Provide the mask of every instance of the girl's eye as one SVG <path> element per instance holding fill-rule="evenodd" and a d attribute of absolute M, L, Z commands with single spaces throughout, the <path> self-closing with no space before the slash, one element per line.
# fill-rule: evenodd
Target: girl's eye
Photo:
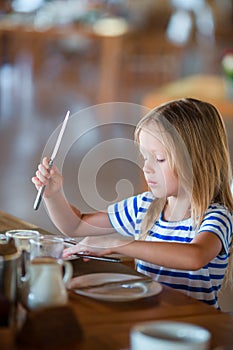
<path fill-rule="evenodd" d="M 159 159 L 155 159 L 157 160 L 157 162 L 161 163 L 165 161 L 165 159 L 163 158 Z"/>

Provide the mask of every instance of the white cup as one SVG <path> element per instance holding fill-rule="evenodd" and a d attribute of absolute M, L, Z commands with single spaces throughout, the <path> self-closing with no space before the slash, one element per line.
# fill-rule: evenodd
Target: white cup
<path fill-rule="evenodd" d="M 139 324 L 132 328 L 130 335 L 131 350 L 197 350 L 205 350 L 209 349 L 211 335 L 209 331 L 201 327 L 192 324 L 179 322 L 161 321 L 157 321 L 155 322 L 151 322 L 143 323 Z"/>

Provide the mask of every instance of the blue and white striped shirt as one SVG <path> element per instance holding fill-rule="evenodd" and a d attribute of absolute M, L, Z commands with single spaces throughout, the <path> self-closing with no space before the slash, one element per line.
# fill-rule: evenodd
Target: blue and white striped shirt
<path fill-rule="evenodd" d="M 179 290 L 197 299 L 205 302 L 218 308 L 218 293 L 222 284 L 228 262 L 233 230 L 233 214 L 228 211 L 223 205 L 217 203 L 210 205 L 205 215 L 203 222 L 197 232 L 193 229 L 191 218 L 186 219 L 178 222 L 170 222 L 164 221 L 162 213 L 149 232 L 145 241 L 161 241 L 185 243 L 191 242 L 196 235 L 203 231 L 211 232 L 219 237 L 222 243 L 222 252 L 211 261 L 207 265 L 196 271 L 177 270 L 160 266 L 140 260 L 137 261 L 137 270 L 142 273 L 149 275 L 155 280 Z M 137 239 L 140 232 L 141 224 L 146 212 L 154 198 L 152 192 L 146 192 L 141 194 L 127 199 L 115 204 L 110 205 L 108 209 L 109 218 L 115 230 L 121 234 L 133 236 Z"/>

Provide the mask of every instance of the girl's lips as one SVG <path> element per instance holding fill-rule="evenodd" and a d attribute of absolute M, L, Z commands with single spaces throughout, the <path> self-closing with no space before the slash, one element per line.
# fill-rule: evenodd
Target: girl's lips
<path fill-rule="evenodd" d="M 152 187 L 157 185 L 157 182 L 151 180 L 147 180 L 147 184 L 150 186 L 152 186 Z"/>

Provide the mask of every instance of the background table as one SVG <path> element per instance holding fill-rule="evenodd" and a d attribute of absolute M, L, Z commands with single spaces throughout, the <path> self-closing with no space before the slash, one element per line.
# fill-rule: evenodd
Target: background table
<path fill-rule="evenodd" d="M 155 91 L 152 91 L 144 96 L 142 104 L 149 108 L 153 108 L 161 104 L 172 100 L 186 97 L 190 97 L 199 99 L 204 100 L 213 104 L 218 109 L 225 119 L 233 119 L 233 100 L 227 97 L 227 89 L 226 84 L 223 77 L 219 75 L 205 75 L 201 74 L 186 77 L 182 79 L 177 80 L 172 83 L 165 85 Z"/>
<path fill-rule="evenodd" d="M 46 53 L 46 49 L 52 41 L 67 40 L 71 37 L 79 36 L 96 43 L 99 48 L 99 53 L 97 61 L 99 68 L 98 88 L 96 94 L 96 103 L 102 103 L 117 100 L 117 96 L 119 85 L 119 78 L 121 66 L 122 46 L 122 42 L 124 34 L 111 37 L 95 33 L 90 26 L 71 23 L 61 26 L 55 25 L 50 28 L 46 28 L 42 30 L 38 30 L 32 23 L 15 23 L 8 21 L 6 16 L 6 20 L 0 20 L 0 54 L 3 55 L 5 49 L 10 57 L 23 50 L 30 53 L 32 61 L 33 71 L 34 75 L 40 74 L 41 65 L 45 64 Z M 5 48 L 5 41 L 7 41 L 7 44 Z"/>

